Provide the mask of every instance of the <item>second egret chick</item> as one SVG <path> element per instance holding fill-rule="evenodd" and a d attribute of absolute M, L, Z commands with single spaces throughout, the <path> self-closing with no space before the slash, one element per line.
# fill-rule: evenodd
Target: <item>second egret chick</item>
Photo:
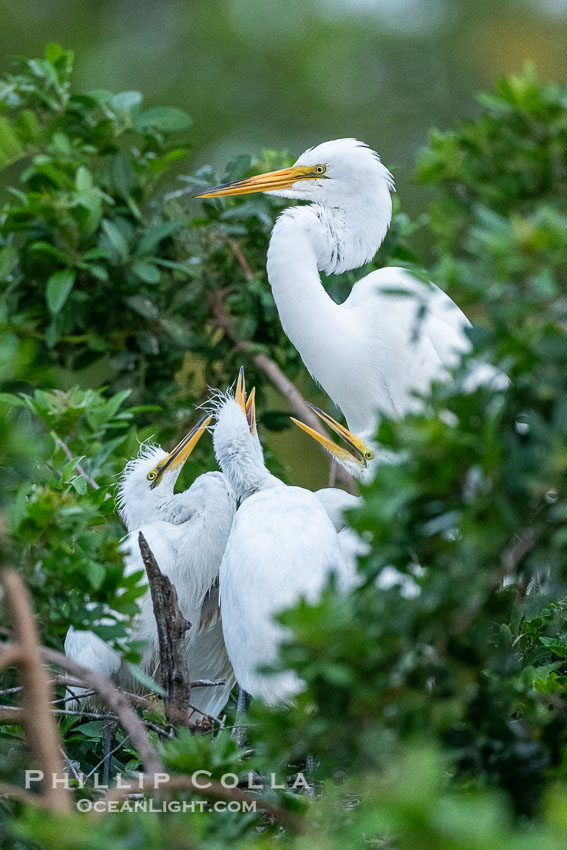
<path fill-rule="evenodd" d="M 220 569 L 219 582 L 223 630 L 227 649 L 238 682 L 245 691 L 271 705 L 293 699 L 303 688 L 303 682 L 291 671 L 270 675 L 261 672 L 258 668 L 276 661 L 280 642 L 286 637 L 286 629 L 273 618 L 280 612 L 294 605 L 303 597 L 312 603 L 317 601 L 332 572 L 336 573 L 339 587 L 345 589 L 349 586 L 349 573 L 335 528 L 321 503 L 311 491 L 299 487 L 287 486 L 266 469 L 261 446 L 256 433 L 253 393 L 246 403 L 244 373 L 241 369 L 235 395 L 224 395 L 217 404 L 213 442 L 217 461 L 233 488 L 240 505 L 236 513 Z"/>
<path fill-rule="evenodd" d="M 127 464 L 120 479 L 118 501 L 120 512 L 129 533 L 124 542 L 126 575 L 145 570 L 138 544 L 139 531 L 143 533 L 160 569 L 176 587 L 180 612 L 193 625 L 186 637 L 189 673 L 192 679 L 225 679 L 225 685 L 191 689 L 191 704 L 204 714 L 217 716 L 224 706 L 234 683 L 234 677 L 225 649 L 218 607 L 218 593 L 215 584 L 235 509 L 235 497 L 227 480 L 220 472 L 210 472 L 198 477 L 190 488 L 178 494 L 173 492 L 180 472 L 212 418 L 204 417 L 169 454 L 160 447 L 144 445 L 136 458 Z M 117 651 L 92 632 L 70 629 L 64 642 L 67 656 L 103 674 L 113 676 L 121 685 L 140 690 Z M 145 642 L 141 665 L 146 672 L 155 675 L 159 662 L 159 643 L 150 590 L 141 599 L 141 610 L 133 622 L 130 639 Z"/>

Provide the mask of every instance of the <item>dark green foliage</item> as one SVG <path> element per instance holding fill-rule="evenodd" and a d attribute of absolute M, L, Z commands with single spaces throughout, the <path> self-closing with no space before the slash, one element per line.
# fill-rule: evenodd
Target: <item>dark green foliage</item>
<path fill-rule="evenodd" d="M 456 369 L 452 383 L 435 386 L 424 413 L 380 425 L 378 440 L 401 454 L 399 464 L 381 467 L 348 520 L 370 546 L 360 565 L 361 587 L 346 600 L 331 585 L 316 605 L 301 604 L 281 616 L 291 632 L 279 664 L 296 669 L 308 686 L 291 710 L 251 706 L 250 751 L 239 752 L 226 729 L 196 738 L 184 733 L 160 746 L 167 766 L 177 773 L 257 773 L 288 780 L 313 754 L 318 799 L 267 789 L 261 795 L 272 803 L 307 813 L 315 834 L 286 841 L 290 846 L 332 848 L 546 848 L 560 850 L 566 845 L 567 544 L 567 335 L 567 91 L 539 84 L 530 70 L 480 98 L 481 115 L 448 133 L 434 133 L 419 162 L 419 177 L 435 189 L 430 221 L 435 264 L 427 273 L 475 317 L 473 357 L 489 361 L 510 378 L 509 388 L 467 385 L 467 362 Z M 136 450 L 136 437 L 174 438 L 209 384 L 225 388 L 243 361 L 251 382 L 263 382 L 250 354 L 264 351 L 292 378 L 300 374 L 301 361 L 282 333 L 263 269 L 267 238 L 279 202 L 261 197 L 189 204 L 188 196 L 219 178 L 206 168 L 187 179 L 187 191 L 155 184 L 177 153 L 172 134 L 189 126 L 176 110 L 144 109 L 137 93 L 71 95 L 68 85 L 69 54 L 50 46 L 44 60 L 28 63 L 0 88 L 0 155 L 5 166 L 20 159 L 23 170 L 6 172 L 19 188 L 7 194 L 0 226 L 2 295 L 0 450 L 11 457 L 3 473 L 8 551 L 33 591 L 45 641 L 58 646 L 69 623 L 89 625 L 108 604 L 120 615 L 134 612 L 138 587 L 123 577 L 117 542 L 123 532 L 111 498 L 116 475 Z M 109 816 L 93 822 L 78 814 L 64 819 L 23 810 L 10 819 L 10 833 L 29 847 L 171 847 L 272 846 L 278 826 L 258 832 L 258 815 L 227 813 Z M 101 721 L 66 718 L 60 724 L 67 753 L 89 771 L 101 760 Z M 398 210 L 378 262 L 416 266 L 412 245 L 414 225 Z M 268 152 L 262 164 L 241 157 L 228 166 L 227 180 L 286 163 L 286 156 Z M 280 404 L 260 392 L 260 412 L 265 424 L 276 431 L 286 425 Z M 112 772 L 138 767 L 137 755 L 121 737 Z M 212 467 L 210 447 L 201 442 L 191 473 Z M 387 589 L 379 588 L 380 575 L 394 567 L 407 580 Z M 4 726 L 4 751 L 20 749 L 21 732 Z M 338 298 L 361 272 L 326 282 Z M 22 761 L 13 754 L 3 777 L 15 783 Z M 100 634 L 121 642 L 123 625 L 119 621 Z M 145 719 L 164 725 L 159 701 Z M 77 462 L 101 487 L 95 490 L 77 470 Z M 233 350 L 237 340 L 250 342 L 248 350 Z M 127 403 L 162 406 L 124 408 Z"/>

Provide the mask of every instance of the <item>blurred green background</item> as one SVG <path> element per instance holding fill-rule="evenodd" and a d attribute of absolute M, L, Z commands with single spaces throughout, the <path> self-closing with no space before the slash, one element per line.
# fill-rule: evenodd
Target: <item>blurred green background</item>
<path fill-rule="evenodd" d="M 520 71 L 526 60 L 533 60 L 542 78 L 564 79 L 567 68 L 567 0 L 352 0 L 55 0 L 0 0 L 0 73 L 7 71 L 11 55 L 40 56 L 48 40 L 76 50 L 75 88 L 141 89 L 148 105 L 166 103 L 184 108 L 194 117 L 194 166 L 206 162 L 222 168 L 234 153 L 260 153 L 263 148 L 286 148 L 294 154 L 325 139 L 355 135 L 376 148 L 389 166 L 394 168 L 404 209 L 413 214 L 423 209 L 422 190 L 410 185 L 416 150 L 424 143 L 428 127 L 452 127 L 458 117 L 474 112 L 473 92 L 488 87 L 497 74 Z"/>

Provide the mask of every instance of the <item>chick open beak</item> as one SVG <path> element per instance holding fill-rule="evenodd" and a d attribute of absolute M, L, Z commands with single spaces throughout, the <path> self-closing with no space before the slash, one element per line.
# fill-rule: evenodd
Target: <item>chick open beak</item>
<path fill-rule="evenodd" d="M 187 460 L 208 426 L 212 419 L 212 415 L 205 415 L 186 435 L 174 448 L 159 466 L 156 477 L 149 486 L 153 489 L 159 484 L 165 471 L 180 468 Z"/>
<path fill-rule="evenodd" d="M 263 192 L 275 190 L 289 189 L 298 181 L 313 179 L 322 179 L 324 175 L 316 171 L 315 167 L 303 166 L 294 166 L 278 170 L 216 186 L 194 196 L 196 198 L 212 198 L 216 197 L 241 195 L 256 192 Z"/>
<path fill-rule="evenodd" d="M 256 421 L 255 398 L 255 387 L 253 387 L 248 398 L 246 402 L 246 411 L 247 419 L 250 429 L 251 434 L 254 435 L 256 432 Z"/>
<path fill-rule="evenodd" d="M 256 430 L 255 390 L 255 386 L 251 391 L 247 400 L 246 397 L 246 392 L 244 367 L 240 367 L 235 393 L 235 400 L 244 414 L 246 415 L 251 434 L 255 434 Z"/>
<path fill-rule="evenodd" d="M 244 414 L 246 414 L 246 397 L 245 376 L 244 367 L 241 365 L 239 372 L 236 385 L 235 396 L 235 400 Z"/>
<path fill-rule="evenodd" d="M 344 446 L 339 445 L 328 437 L 320 433 L 304 423 L 292 417 L 292 421 L 321 445 L 337 460 L 354 462 L 362 468 L 366 468 L 369 461 L 373 459 L 374 454 L 362 440 L 323 411 L 314 405 L 308 403 L 313 412 L 334 432 L 343 440 Z"/>

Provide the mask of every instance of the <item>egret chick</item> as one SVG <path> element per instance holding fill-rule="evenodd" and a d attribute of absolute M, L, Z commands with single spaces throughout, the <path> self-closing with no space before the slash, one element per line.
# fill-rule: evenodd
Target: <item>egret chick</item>
<path fill-rule="evenodd" d="M 181 613 L 193 625 L 186 637 L 189 673 L 192 679 L 225 679 L 225 685 L 191 689 L 191 704 L 204 714 L 217 716 L 226 703 L 234 682 L 234 677 L 224 644 L 218 606 L 218 591 L 215 584 L 235 509 L 235 497 L 227 479 L 220 472 L 210 472 L 198 477 L 190 488 L 178 494 L 173 491 L 182 468 L 211 420 L 209 416 L 203 418 L 168 455 L 160 446 L 143 445 L 137 457 L 126 465 L 120 480 L 118 498 L 119 511 L 130 534 L 124 539 L 125 576 L 140 571 L 145 573 L 138 542 L 139 531 L 143 533 L 162 572 L 169 577 L 176 589 Z M 66 638 L 65 651 L 68 656 L 96 671 L 115 678 L 123 687 L 140 689 L 116 651 L 95 634 L 70 628 Z M 159 662 L 159 643 L 150 590 L 141 598 L 141 609 L 132 626 L 130 640 L 145 642 L 141 664 L 144 670 L 154 676 Z"/>
<path fill-rule="evenodd" d="M 234 398 L 227 394 L 217 404 L 213 441 L 217 462 L 233 487 L 240 506 L 236 513 L 220 569 L 219 582 L 223 630 L 227 649 L 238 683 L 245 691 L 271 705 L 292 700 L 304 687 L 303 681 L 292 671 L 270 675 L 260 672 L 259 666 L 272 664 L 277 658 L 279 645 L 286 636 L 286 629 L 273 618 L 280 612 L 294 605 L 303 597 L 313 603 L 318 599 L 332 572 L 336 572 L 339 588 L 348 588 L 349 574 L 336 531 L 321 503 L 312 492 L 299 487 L 287 486 L 266 469 L 261 446 L 255 431 L 254 399 L 246 404 L 244 373 L 241 369 Z"/>

